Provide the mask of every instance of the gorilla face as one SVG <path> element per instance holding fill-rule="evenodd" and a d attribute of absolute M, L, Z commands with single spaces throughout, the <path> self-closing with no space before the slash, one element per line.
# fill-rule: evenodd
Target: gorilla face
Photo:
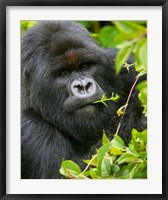
<path fill-rule="evenodd" d="M 23 109 L 32 108 L 46 121 L 54 126 L 64 134 L 83 141 L 89 138 L 93 138 L 107 126 L 111 118 L 116 112 L 118 106 L 116 102 L 109 102 L 107 108 L 102 104 L 93 104 L 94 101 L 99 100 L 104 93 L 109 98 L 113 92 L 117 92 L 115 89 L 115 76 L 105 50 L 99 47 L 84 28 L 72 22 L 51 22 L 43 22 L 27 32 L 22 42 L 22 105 Z"/>

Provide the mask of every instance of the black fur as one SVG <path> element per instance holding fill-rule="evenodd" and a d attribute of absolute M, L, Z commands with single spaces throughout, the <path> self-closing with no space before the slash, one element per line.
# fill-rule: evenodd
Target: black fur
<path fill-rule="evenodd" d="M 33 27 L 25 33 L 22 39 L 21 47 L 22 79 L 22 150 L 22 167 L 21 178 L 61 178 L 59 171 L 62 160 L 70 159 L 76 162 L 83 168 L 82 159 L 87 158 L 95 151 L 95 147 L 100 143 L 102 135 L 102 130 L 106 130 L 109 136 L 115 133 L 119 120 L 116 113 L 117 109 L 125 104 L 129 92 L 135 79 L 136 73 L 132 68 L 128 74 L 126 69 L 122 70 L 120 75 L 116 76 L 114 68 L 114 61 L 116 54 L 116 50 L 100 48 L 94 40 L 90 36 L 86 29 L 74 22 L 68 21 L 44 21 Z M 127 143 L 130 138 L 130 134 L 133 127 L 141 130 L 145 127 L 142 120 L 142 109 L 137 97 L 136 89 L 133 94 L 125 116 L 119 133 Z M 79 97 L 75 95 L 73 90 L 77 88 L 78 93 L 80 84 L 71 89 L 73 80 L 80 80 L 83 78 L 89 79 L 96 89 L 91 89 L 94 94 L 89 96 Z M 112 92 L 118 93 L 121 99 L 117 102 L 111 101 L 107 103 L 109 107 L 105 107 L 102 103 L 93 105 L 92 102 L 100 99 L 103 93 L 108 97 L 111 97 Z M 129 62 L 134 62 L 131 58 Z"/>

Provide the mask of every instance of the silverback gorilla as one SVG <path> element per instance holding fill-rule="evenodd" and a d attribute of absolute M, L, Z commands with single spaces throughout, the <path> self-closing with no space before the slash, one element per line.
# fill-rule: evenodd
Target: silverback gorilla
<path fill-rule="evenodd" d="M 59 171 L 63 160 L 71 159 L 84 168 L 82 159 L 87 158 L 95 152 L 95 148 L 100 144 L 103 129 L 112 138 L 110 134 L 114 134 L 120 119 L 118 118 L 116 113 L 117 109 L 125 104 L 130 90 L 135 79 L 136 73 L 132 68 L 129 73 L 124 68 L 118 76 L 115 74 L 114 61 L 116 54 L 116 50 L 110 49 L 100 48 L 91 36 L 87 30 L 77 23 L 70 21 L 41 21 L 35 26 L 29 29 L 22 38 L 21 47 L 21 55 L 22 99 L 21 148 L 21 178 L 25 179 L 54 178 L 61 178 Z M 136 89 L 132 94 L 131 100 L 127 109 L 127 112 L 123 119 L 119 134 L 123 138 L 125 142 L 129 141 L 132 128 L 143 129 L 144 125 L 142 118 L 142 109 L 137 97 Z M 109 101 L 107 107 L 102 104 L 93 104 L 94 101 L 101 99 L 104 93 L 107 97 L 111 97 L 112 92 L 119 94 L 120 100 L 117 102 Z M 134 63 L 133 59 L 129 58 L 128 63 Z"/>

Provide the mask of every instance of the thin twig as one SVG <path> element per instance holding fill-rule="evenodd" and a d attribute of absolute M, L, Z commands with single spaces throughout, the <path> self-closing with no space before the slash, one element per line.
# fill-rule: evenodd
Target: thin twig
<path fill-rule="evenodd" d="M 136 84 L 139 78 L 138 76 L 135 80 L 133 85 L 132 86 L 127 99 L 123 112 L 123 114 L 120 119 L 120 122 L 119 123 L 115 134 L 118 135 L 118 133 L 120 129 L 122 121 L 123 118 L 126 112 L 126 110 L 128 106 L 131 95 Z"/>
<path fill-rule="evenodd" d="M 85 169 L 81 172 L 82 173 L 78 175 L 78 177 L 82 176 L 86 171 L 90 165 L 93 160 L 94 160 L 97 155 L 98 154 L 94 155 L 90 161 L 89 162 Z"/>

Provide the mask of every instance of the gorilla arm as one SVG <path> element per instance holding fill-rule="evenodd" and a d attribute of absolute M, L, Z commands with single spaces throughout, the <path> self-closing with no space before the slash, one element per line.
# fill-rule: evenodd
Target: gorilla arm
<path fill-rule="evenodd" d="M 61 178 L 59 171 L 62 161 L 70 158 L 74 161 L 80 164 L 81 160 L 79 157 L 83 157 L 80 154 L 78 158 L 78 155 L 74 150 L 69 140 L 64 138 L 64 135 L 52 126 L 47 123 L 39 116 L 32 111 L 28 111 L 30 112 L 22 113 L 22 166 L 22 179 L 35 178 L 39 179 L 39 178 L 43 179 L 54 178 Z"/>

